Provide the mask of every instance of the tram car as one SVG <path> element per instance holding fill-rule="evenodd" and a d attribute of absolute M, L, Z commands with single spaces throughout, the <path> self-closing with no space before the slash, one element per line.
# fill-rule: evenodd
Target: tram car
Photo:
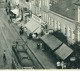
<path fill-rule="evenodd" d="M 34 69 L 34 64 L 32 60 L 27 52 L 27 49 L 26 51 L 22 45 L 19 45 L 15 46 L 17 45 L 12 45 L 12 68 L 15 69 Z"/>

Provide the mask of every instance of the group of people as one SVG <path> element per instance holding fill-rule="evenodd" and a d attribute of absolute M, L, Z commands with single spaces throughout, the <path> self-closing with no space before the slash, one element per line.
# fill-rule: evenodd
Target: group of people
<path fill-rule="evenodd" d="M 28 39 L 36 39 L 38 35 L 37 33 L 32 33 L 34 34 L 30 33 L 28 37 L 30 38 Z"/>
<path fill-rule="evenodd" d="M 7 3 L 6 10 L 7 16 L 9 14 L 11 10 L 11 6 L 10 1 Z"/>
<path fill-rule="evenodd" d="M 9 15 L 9 22 L 12 22 L 12 18 L 11 14 L 12 16 L 11 10 L 11 6 L 10 1 L 7 3 L 6 10 L 7 15 Z"/>
<path fill-rule="evenodd" d="M 37 43 L 37 49 L 42 49 L 43 48 L 43 44 L 41 43 Z"/>
<path fill-rule="evenodd" d="M 7 5 L 5 9 L 8 16 L 9 14 L 9 22 L 12 22 L 12 19 L 15 18 L 16 18 L 16 14 L 13 14 L 11 11 L 11 6 L 10 1 L 5 3 L 7 3 Z"/>
<path fill-rule="evenodd" d="M 64 61 L 59 62 L 61 61 L 57 61 L 57 63 L 56 64 L 58 69 L 62 69 L 66 68 L 66 66 L 64 62 Z"/>

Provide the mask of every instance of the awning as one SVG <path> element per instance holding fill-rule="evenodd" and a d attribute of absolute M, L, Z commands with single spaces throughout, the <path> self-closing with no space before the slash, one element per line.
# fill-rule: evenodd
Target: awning
<path fill-rule="evenodd" d="M 54 50 L 59 47 L 62 43 L 61 41 L 54 36 L 50 34 L 46 34 L 48 35 L 44 35 L 44 36 L 40 38 L 47 46 L 48 44 L 48 47 L 52 50 Z"/>
<path fill-rule="evenodd" d="M 36 21 L 33 19 L 29 19 L 31 20 L 27 23 L 26 23 L 24 27 L 25 27 L 32 33 L 36 33 L 34 32 L 38 33 L 39 31 L 40 24 Z"/>
<path fill-rule="evenodd" d="M 18 16 L 19 14 L 19 9 L 16 8 L 12 10 L 11 11 Z"/>
<path fill-rule="evenodd" d="M 41 33 L 41 25 L 38 29 L 37 28 L 35 32 L 34 30 L 34 33 L 39 33 L 37 34 Z"/>
<path fill-rule="evenodd" d="M 68 45 L 63 44 L 62 46 L 57 49 L 54 53 L 59 56 L 62 60 L 64 60 L 74 51 L 72 49 L 67 46 Z"/>

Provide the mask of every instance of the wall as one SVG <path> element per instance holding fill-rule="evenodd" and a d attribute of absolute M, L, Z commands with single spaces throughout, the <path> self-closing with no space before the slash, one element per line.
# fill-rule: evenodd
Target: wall
<path fill-rule="evenodd" d="M 58 14 L 50 11 L 46 13 L 47 12 L 42 11 L 42 19 L 48 24 L 50 28 L 54 28 L 52 29 L 56 31 L 59 30 L 67 37 L 67 38 L 69 42 L 73 44 L 75 41 L 75 24 L 73 20 L 69 19 Z M 65 29 L 66 27 L 66 31 Z"/>

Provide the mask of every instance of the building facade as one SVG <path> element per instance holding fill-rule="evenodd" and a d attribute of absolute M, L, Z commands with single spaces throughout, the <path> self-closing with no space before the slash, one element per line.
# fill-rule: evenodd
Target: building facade
<path fill-rule="evenodd" d="M 54 31 L 59 31 L 64 34 L 65 37 L 66 35 L 68 42 L 68 43 L 73 44 L 77 41 L 78 42 L 80 42 L 80 36 L 79 23 L 80 21 L 78 20 L 80 20 L 79 16 L 80 12 L 79 14 L 80 11 L 79 8 L 80 10 L 79 6 L 80 8 L 79 4 L 73 4 L 77 2 L 77 0 L 76 1 L 74 0 L 70 0 L 72 1 L 71 4 L 68 3 L 67 0 L 66 1 L 60 0 L 62 1 L 58 0 L 41 0 L 41 16 L 43 21 L 47 24 L 48 28 L 48 30 L 51 29 Z M 72 5 L 72 8 L 69 9 L 69 7 Z M 64 5 L 62 9 L 62 3 Z M 69 4 L 70 5 L 68 8 L 67 5 Z M 60 12 L 61 11 L 61 13 L 57 13 Z M 63 13 L 66 12 L 68 13 Z M 67 4 L 65 4 L 66 2 Z"/>
<path fill-rule="evenodd" d="M 79 16 L 80 12 L 79 14 L 80 10 L 79 1 L 75 0 L 69 0 L 71 1 L 64 0 L 66 1 L 62 0 L 24 0 L 25 3 L 23 7 L 25 7 L 30 10 L 32 11 L 33 16 L 34 18 L 34 14 L 37 18 L 41 19 L 40 23 L 43 24 L 43 22 L 46 26 L 47 24 L 47 27 L 48 31 L 53 30 L 55 33 L 55 31 L 59 31 L 61 33 L 66 37 L 67 37 L 68 43 L 73 44 L 77 41 L 78 42 L 80 42 L 80 33 L 79 26 L 80 18 Z"/>

